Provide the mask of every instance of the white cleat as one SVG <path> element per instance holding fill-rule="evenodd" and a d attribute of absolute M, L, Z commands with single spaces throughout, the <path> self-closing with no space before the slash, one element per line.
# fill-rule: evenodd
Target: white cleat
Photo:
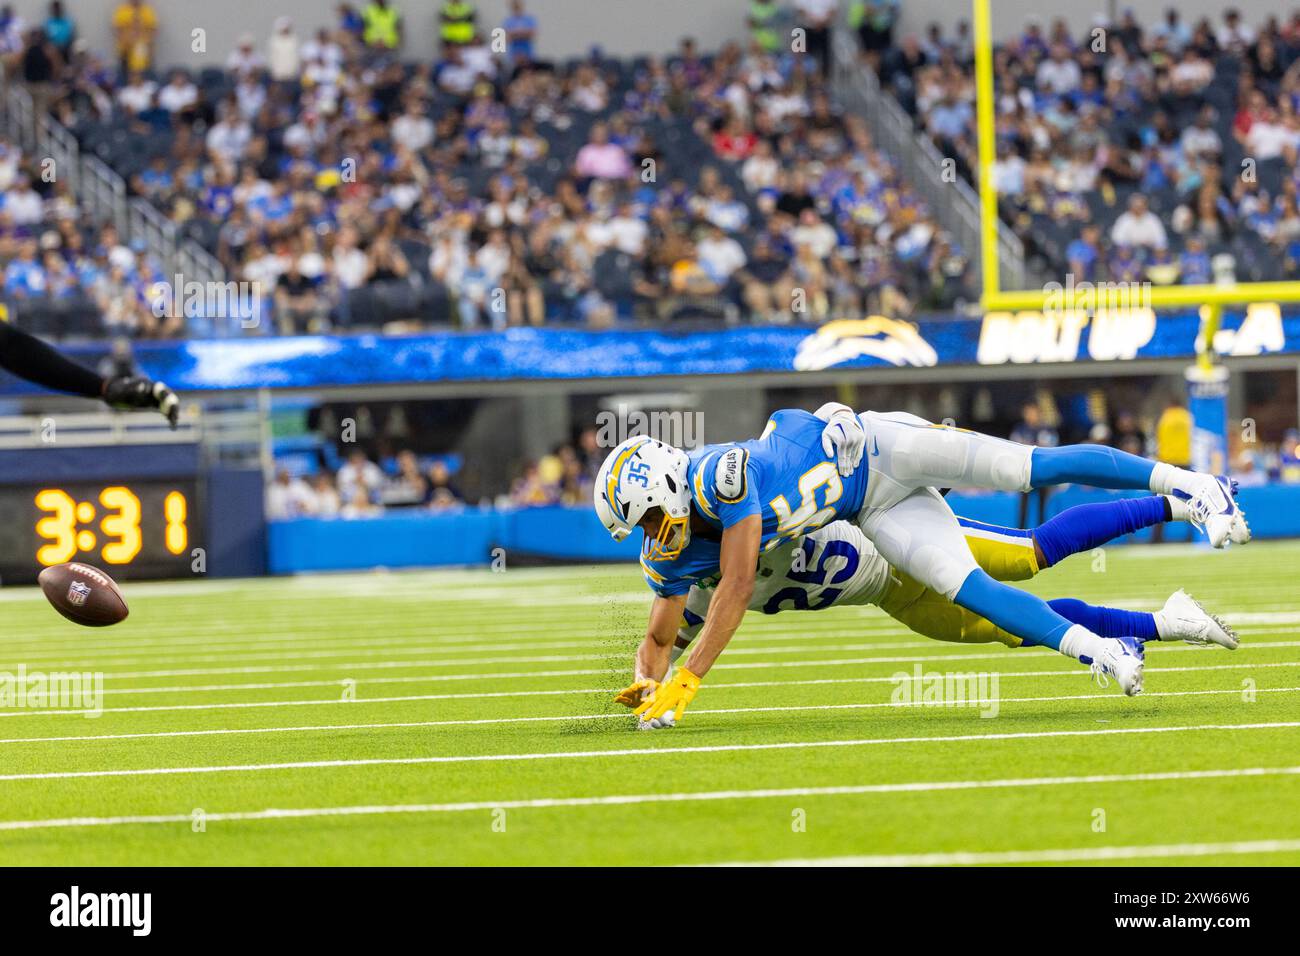
<path fill-rule="evenodd" d="M 1217 616 L 1207 611 L 1202 605 L 1180 588 L 1169 597 L 1162 609 L 1155 615 L 1161 640 L 1181 640 L 1194 645 L 1215 645 L 1234 651 L 1239 645 L 1239 640 L 1233 629 Z"/>
<path fill-rule="evenodd" d="M 1105 639 L 1105 648 L 1097 658 L 1088 662 L 1095 680 L 1101 688 L 1107 686 L 1110 678 L 1114 678 L 1127 697 L 1142 694 L 1143 686 L 1144 652 L 1142 643 L 1134 638 Z"/>
<path fill-rule="evenodd" d="M 1194 492 L 1187 497 L 1188 520 L 1196 527 L 1204 531 L 1211 545 L 1218 550 L 1225 547 L 1227 543 L 1244 544 L 1250 541 L 1251 533 L 1242 510 L 1233 499 L 1232 484 L 1228 478 L 1205 475 Z"/>

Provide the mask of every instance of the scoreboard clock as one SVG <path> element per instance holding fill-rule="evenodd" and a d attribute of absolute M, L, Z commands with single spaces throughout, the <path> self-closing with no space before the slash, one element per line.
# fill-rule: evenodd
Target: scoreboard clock
<path fill-rule="evenodd" d="M 197 477 L 191 475 L 173 480 L 155 477 L 128 481 L 61 481 L 0 485 L 0 583 L 33 582 L 43 568 L 74 560 L 102 567 L 116 577 L 128 578 L 192 576 L 196 548 L 205 548 L 205 530 Z"/>

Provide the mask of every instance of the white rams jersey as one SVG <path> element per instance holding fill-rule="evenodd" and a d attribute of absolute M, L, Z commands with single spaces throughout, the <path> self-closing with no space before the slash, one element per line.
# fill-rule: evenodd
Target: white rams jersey
<path fill-rule="evenodd" d="M 833 606 L 877 604 L 884 595 L 890 582 L 890 567 L 858 526 L 846 521 L 837 521 L 760 556 L 753 595 L 748 609 L 771 614 L 784 610 L 819 610 Z M 678 635 L 692 641 L 704 623 L 716 578 L 691 587 L 684 612 L 685 622 Z"/>

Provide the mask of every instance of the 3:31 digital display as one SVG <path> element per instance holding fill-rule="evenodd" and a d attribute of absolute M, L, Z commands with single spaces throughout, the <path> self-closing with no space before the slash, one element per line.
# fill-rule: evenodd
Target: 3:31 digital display
<path fill-rule="evenodd" d="M 44 567 L 80 560 L 98 566 L 120 577 L 156 577 L 187 576 L 193 573 L 194 549 L 202 547 L 203 532 L 197 498 L 197 481 L 191 478 L 173 481 L 154 479 L 119 483 L 81 482 L 0 486 L 0 582 L 34 581 Z"/>

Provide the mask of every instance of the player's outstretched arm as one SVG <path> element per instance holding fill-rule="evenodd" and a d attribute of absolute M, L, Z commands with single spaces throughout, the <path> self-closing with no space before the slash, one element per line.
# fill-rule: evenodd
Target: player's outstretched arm
<path fill-rule="evenodd" d="M 103 397 L 104 379 L 94 372 L 68 359 L 50 346 L 33 336 L 14 327 L 6 322 L 0 322 L 0 367 L 22 379 L 55 391 L 97 399 Z"/>
<path fill-rule="evenodd" d="M 39 339 L 0 321 L 0 367 L 18 377 L 51 390 L 104 401 L 112 407 L 139 409 L 151 408 L 160 411 L 175 428 L 179 414 L 179 400 L 174 392 L 164 384 L 135 376 L 123 376 L 107 379 L 69 359 Z"/>
<path fill-rule="evenodd" d="M 646 635 L 637 651 L 636 660 L 636 676 L 638 680 L 647 679 L 658 682 L 666 676 L 671 649 L 676 638 L 687 596 L 683 595 L 657 596 L 652 605 Z"/>
<path fill-rule="evenodd" d="M 636 713 L 644 720 L 659 719 L 671 710 L 678 721 L 698 689 L 699 684 L 739 627 L 753 594 L 762 528 L 762 516 L 754 513 L 725 529 L 722 536 L 720 559 L 721 578 L 712 598 L 707 619 L 694 648 L 687 659 L 656 691 L 654 700 L 645 702 Z"/>

